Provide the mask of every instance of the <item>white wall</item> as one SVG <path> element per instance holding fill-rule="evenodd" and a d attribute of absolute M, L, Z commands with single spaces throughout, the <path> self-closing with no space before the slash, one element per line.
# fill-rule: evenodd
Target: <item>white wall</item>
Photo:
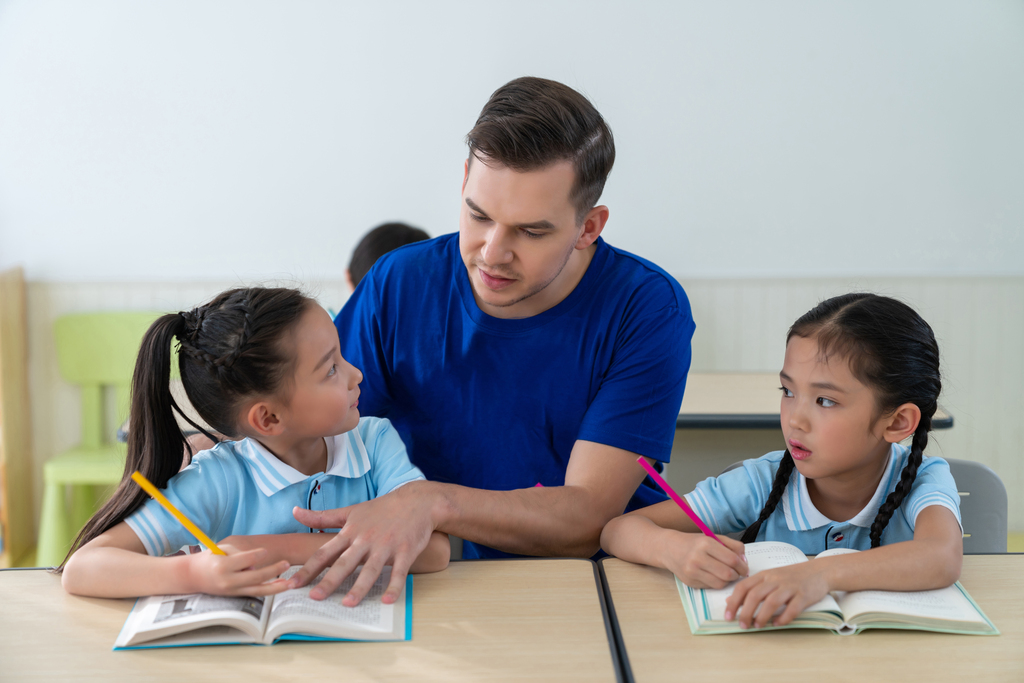
<path fill-rule="evenodd" d="M 363 230 L 386 219 L 407 219 L 437 234 L 455 229 L 465 135 L 491 90 L 512 77 L 530 73 L 562 80 L 590 95 L 617 134 L 619 156 L 604 198 L 612 209 L 608 240 L 656 260 L 677 276 L 1024 275 L 1024 4 L 1017 2 L 530 2 L 167 2 L 22 0 L 0 3 L 0 267 L 21 262 L 35 281 L 215 281 L 271 277 L 340 278 L 350 249 Z"/>

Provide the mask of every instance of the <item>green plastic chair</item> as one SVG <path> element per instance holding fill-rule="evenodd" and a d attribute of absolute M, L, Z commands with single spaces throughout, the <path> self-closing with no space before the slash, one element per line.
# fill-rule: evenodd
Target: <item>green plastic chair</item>
<path fill-rule="evenodd" d="M 44 490 L 40 524 L 37 562 L 38 566 L 54 566 L 63 561 L 76 534 L 103 502 L 98 496 L 109 487 L 120 482 L 124 471 L 125 447 L 105 432 L 103 391 L 107 387 L 114 388 L 119 416 L 115 424 L 123 420 L 129 409 L 130 384 L 135 362 L 144 333 L 160 314 L 146 311 L 65 315 L 56 321 L 54 330 L 59 368 L 63 379 L 81 388 L 81 441 L 79 445 L 56 456 L 43 465 Z M 71 494 L 70 510 L 67 504 L 68 488 Z"/>

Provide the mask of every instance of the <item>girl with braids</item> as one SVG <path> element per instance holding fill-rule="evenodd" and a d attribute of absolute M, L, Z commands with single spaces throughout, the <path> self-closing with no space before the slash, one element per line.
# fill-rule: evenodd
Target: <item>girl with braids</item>
<path fill-rule="evenodd" d="M 358 401 L 361 372 L 341 358 L 338 331 L 326 311 L 296 290 L 249 288 L 227 291 L 193 311 L 161 316 L 146 332 L 135 367 L 125 475 L 115 493 L 79 534 L 63 567 L 63 586 L 71 593 L 101 597 L 127 597 L 166 593 L 194 593 L 259 596 L 285 591 L 290 582 L 273 579 L 293 564 L 302 564 L 331 536 L 313 532 L 293 519 L 294 506 L 322 511 L 354 504 L 385 494 L 424 475 L 410 462 L 401 439 L 387 420 L 359 416 Z M 236 438 L 199 453 L 179 473 L 185 441 L 173 414 L 185 417 L 169 391 L 173 341 L 177 340 L 180 376 L 188 398 L 201 417 L 218 432 Z M 137 469 L 228 553 L 170 554 L 197 541 L 128 477 Z M 410 570 L 437 571 L 448 565 L 448 537 L 436 532 Z M 393 603 L 403 586 L 390 585 L 383 599 Z M 344 604 L 359 602 L 349 593 Z"/>
<path fill-rule="evenodd" d="M 796 321 L 789 331 L 781 380 L 781 424 L 787 450 L 771 453 L 702 483 L 686 497 L 691 508 L 718 534 L 743 532 L 739 542 L 722 536 L 725 547 L 700 533 L 691 520 L 670 500 L 614 519 L 603 529 L 602 548 L 620 558 L 669 569 L 691 587 L 721 588 L 748 573 L 742 543 L 784 540 L 812 556 L 832 547 L 867 551 L 814 559 L 806 563 L 759 572 L 737 583 L 727 603 L 726 619 L 738 618 L 742 628 L 784 624 L 831 591 L 878 590 L 914 591 L 946 587 L 958 579 L 963 556 L 957 489 L 944 459 L 923 457 L 941 386 L 938 348 L 930 326 L 906 304 L 873 294 L 850 294 L 826 300 Z M 899 444 L 910 437 L 910 448 Z"/>

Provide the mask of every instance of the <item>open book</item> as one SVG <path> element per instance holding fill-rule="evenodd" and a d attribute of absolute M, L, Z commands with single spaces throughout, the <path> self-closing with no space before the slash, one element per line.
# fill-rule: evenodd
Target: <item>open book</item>
<path fill-rule="evenodd" d="M 114 650 L 233 644 L 271 644 L 283 640 L 353 640 L 368 641 L 411 640 L 412 576 L 408 576 L 404 591 L 393 605 L 383 605 L 382 597 L 390 579 L 391 567 L 386 567 L 366 596 L 357 607 L 345 607 L 340 603 L 354 582 L 359 570 L 345 580 L 334 593 L 320 602 L 308 598 L 309 590 L 322 578 L 323 574 L 307 586 L 264 598 L 215 596 L 203 594 L 154 596 L 138 599 L 115 642 Z M 300 567 L 293 567 L 281 576 L 289 578 Z"/>
<path fill-rule="evenodd" d="M 760 630 L 790 628 L 815 628 L 830 629 L 846 636 L 870 628 L 923 630 L 950 633 L 996 635 L 1000 633 L 958 582 L 944 589 L 912 592 L 864 591 L 846 593 L 835 592 L 809 607 L 786 626 L 778 627 L 770 626 Z M 736 633 L 746 633 L 752 631 L 740 629 L 738 620 L 724 621 L 726 599 L 731 595 L 735 583 L 718 590 L 690 588 L 676 578 L 676 582 L 693 635 Z M 768 569 L 809 561 L 797 547 L 781 542 L 747 543 L 745 552 L 751 574 Z M 823 552 L 818 557 L 858 552 L 850 549 L 836 549 Z"/>

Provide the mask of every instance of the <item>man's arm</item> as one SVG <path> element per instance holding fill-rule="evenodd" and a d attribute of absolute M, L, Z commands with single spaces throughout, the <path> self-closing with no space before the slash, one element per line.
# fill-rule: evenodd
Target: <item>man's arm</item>
<path fill-rule="evenodd" d="M 536 555 L 589 557 L 598 550 L 601 530 L 608 521 L 621 513 L 645 475 L 632 452 L 592 442 L 577 440 L 570 457 L 564 487 L 538 487 L 509 491 L 490 491 L 434 482 L 413 482 L 379 498 L 350 507 L 320 512 L 295 508 L 295 519 L 314 528 L 343 528 L 339 534 L 319 549 L 293 578 L 294 586 L 303 585 L 328 565 L 335 564 L 311 595 L 316 599 L 327 596 L 361 563 L 365 567 L 343 604 L 355 605 L 363 598 L 385 564 L 393 564 L 392 577 L 384 602 L 396 600 L 412 561 L 420 554 L 435 529 L 511 553 Z"/>
<path fill-rule="evenodd" d="M 445 487 L 446 504 L 437 523 L 440 529 L 465 539 L 507 552 L 526 555 L 590 557 L 600 549 L 600 532 L 609 520 L 621 514 L 646 474 L 636 462 L 637 454 L 590 441 L 578 441 L 574 444 L 567 470 L 565 486 L 528 488 L 510 491 L 489 491 L 456 486 Z"/>

